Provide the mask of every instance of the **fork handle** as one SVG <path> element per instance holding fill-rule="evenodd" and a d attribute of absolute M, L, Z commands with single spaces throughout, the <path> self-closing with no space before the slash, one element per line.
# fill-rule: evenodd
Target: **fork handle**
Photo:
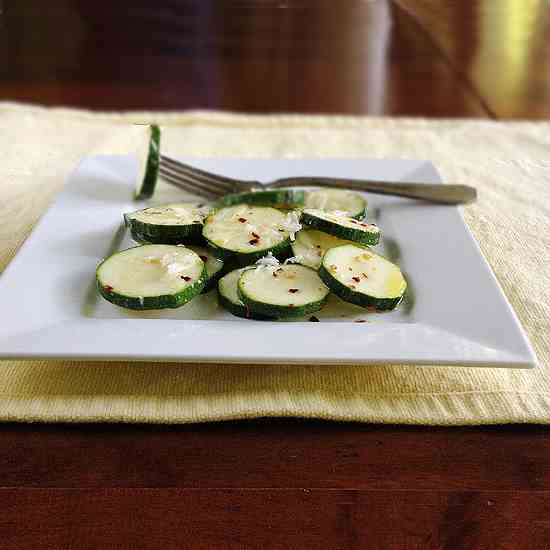
<path fill-rule="evenodd" d="M 429 184 L 394 182 L 382 182 L 378 181 L 321 177 L 294 177 L 279 180 L 269 183 L 265 187 L 277 188 L 282 187 L 307 186 L 332 187 L 365 191 L 373 193 L 400 196 L 444 204 L 464 204 L 474 202 L 478 196 L 475 188 L 467 185 L 447 184 Z"/>

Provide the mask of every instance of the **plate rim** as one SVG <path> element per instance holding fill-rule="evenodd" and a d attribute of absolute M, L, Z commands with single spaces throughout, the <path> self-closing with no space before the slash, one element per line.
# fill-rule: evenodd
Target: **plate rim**
<path fill-rule="evenodd" d="M 202 331 L 205 336 L 220 323 L 242 327 L 242 322 L 208 320 L 128 319 L 106 319 L 86 317 L 82 314 L 65 315 L 62 319 L 44 319 L 42 323 L 31 323 L 16 330 L 0 326 L 0 359 L 79 359 L 109 361 L 141 361 L 195 363 L 275 364 L 346 364 L 365 365 L 396 364 L 425 366 L 436 365 L 449 365 L 469 367 L 533 368 L 538 362 L 525 332 L 465 220 L 460 208 L 446 206 L 458 212 L 462 225 L 480 261 L 484 263 L 493 283 L 504 299 L 509 319 L 514 325 L 513 329 L 523 347 L 518 353 L 503 349 L 495 349 L 480 343 L 466 355 L 463 347 L 443 330 L 423 323 L 381 323 L 374 329 L 369 325 L 371 334 L 392 328 L 400 332 L 407 331 L 425 345 L 432 342 L 434 353 L 413 352 L 402 348 L 386 355 L 372 344 L 370 357 L 355 349 L 352 341 L 343 335 L 339 342 L 345 342 L 347 351 L 337 351 L 321 344 L 318 353 L 301 354 L 295 342 L 287 352 L 269 350 L 241 353 L 213 350 L 200 354 L 192 344 L 190 349 L 177 352 L 167 341 L 165 353 L 158 350 L 149 353 L 134 344 L 134 350 L 119 352 L 110 345 L 102 352 L 97 350 L 97 345 L 87 341 L 93 335 L 105 342 L 115 323 L 119 332 L 126 334 L 127 325 L 138 331 L 149 324 L 184 323 L 187 331 Z M 84 157 L 70 174 L 68 181 L 0 277 L 0 299 L 9 289 L 10 284 L 49 224 L 54 223 L 56 215 L 64 213 L 63 199 L 77 188 L 82 168 L 88 162 L 108 163 L 125 157 Z M 290 324 L 258 322 L 251 325 L 260 328 L 246 331 L 255 333 L 273 325 L 284 327 L 276 330 L 283 333 L 299 329 L 323 331 L 329 326 L 338 333 L 359 334 L 360 327 L 351 323 L 332 323 L 312 324 L 298 322 Z M 335 162 L 345 162 L 414 163 L 419 167 L 428 165 L 432 170 L 434 183 L 442 182 L 432 162 L 415 159 L 346 159 L 338 158 L 302 159 L 254 159 L 255 162 Z M 253 159 L 186 158 L 186 162 L 204 163 L 249 162 Z M 437 338 L 450 345 L 446 352 L 438 351 Z M 122 184 L 130 186 L 132 181 L 123 174 Z M 72 333 L 71 345 L 67 347 L 67 332 Z M 400 334 L 400 338 L 407 340 L 407 335 Z M 366 339 L 363 328 L 362 340 Z"/>

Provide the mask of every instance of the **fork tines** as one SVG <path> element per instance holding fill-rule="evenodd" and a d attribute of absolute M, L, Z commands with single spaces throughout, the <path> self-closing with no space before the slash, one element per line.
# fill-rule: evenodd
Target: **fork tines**
<path fill-rule="evenodd" d="M 160 171 L 160 175 L 172 184 L 177 186 L 191 193 L 205 196 L 209 198 L 216 198 L 222 195 L 234 192 L 235 186 L 232 180 L 223 176 L 212 174 L 162 155 L 161 154 Z"/>

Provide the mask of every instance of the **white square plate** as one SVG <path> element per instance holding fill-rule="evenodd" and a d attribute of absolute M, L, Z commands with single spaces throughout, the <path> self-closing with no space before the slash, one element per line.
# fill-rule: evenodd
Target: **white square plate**
<path fill-rule="evenodd" d="M 0 300 L 4 322 L 0 328 L 0 357 L 175 361 L 180 362 L 378 364 L 382 363 L 458 365 L 526 368 L 535 365 L 535 356 L 522 329 L 456 207 L 434 205 L 393 197 L 369 195 L 369 219 L 380 225 L 384 241 L 376 249 L 400 265 L 410 284 L 407 298 L 397 311 L 381 314 L 369 313 L 334 299 L 319 315 L 320 323 L 248 321 L 231 316 L 216 305 L 216 291 L 201 296 L 180 309 L 160 312 L 130 312 L 103 301 L 95 292 L 94 273 L 98 261 L 115 250 L 132 246 L 122 222 L 122 213 L 145 206 L 132 201 L 135 162 L 125 157 L 97 157 L 85 159 L 71 176 L 69 182 L 0 279 Z M 199 167 L 230 176 L 261 180 L 294 175 L 310 175 L 435 182 L 440 182 L 436 169 L 428 162 L 401 160 L 186 160 Z M 152 203 L 156 204 L 173 199 L 186 200 L 182 193 L 163 184 Z"/>

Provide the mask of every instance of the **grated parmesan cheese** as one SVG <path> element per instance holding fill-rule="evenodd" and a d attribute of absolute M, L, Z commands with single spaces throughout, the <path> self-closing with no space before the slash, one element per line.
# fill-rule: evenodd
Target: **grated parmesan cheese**
<path fill-rule="evenodd" d="M 280 267 L 280 263 L 277 258 L 273 256 L 272 252 L 270 252 L 265 256 L 256 261 L 256 265 L 257 265 L 259 269 L 266 269 L 275 270 Z"/>
<path fill-rule="evenodd" d="M 147 256 L 143 261 L 150 263 L 158 263 L 164 267 L 169 275 L 175 276 L 185 271 L 193 266 L 193 255 L 183 256 L 175 252 L 170 252 L 165 254 L 159 258 L 154 256 Z"/>
<path fill-rule="evenodd" d="M 299 222 L 299 214 L 295 211 L 290 211 L 287 215 L 282 225 L 281 223 L 281 228 L 288 232 L 290 236 L 291 241 L 295 241 L 295 234 L 302 229 L 302 225 Z"/>
<path fill-rule="evenodd" d="M 175 252 L 171 252 L 163 255 L 160 258 L 156 256 L 148 256 L 143 259 L 144 262 L 149 263 L 159 263 L 164 267 L 169 275 L 178 275 L 183 272 L 192 267 L 194 263 L 193 255 L 183 256 Z"/>
<path fill-rule="evenodd" d="M 174 205 L 166 209 L 168 213 L 171 211 L 175 216 L 179 218 L 186 219 L 191 218 L 200 220 L 202 218 L 199 213 L 198 209 L 192 208 L 188 208 Z"/>
<path fill-rule="evenodd" d="M 302 262 L 304 258 L 302 255 L 296 255 L 296 256 L 288 258 L 283 262 L 283 265 L 292 264 L 298 264 Z"/>
<path fill-rule="evenodd" d="M 160 259 L 160 262 L 162 266 L 167 267 L 177 261 L 179 255 L 175 252 L 165 253 Z"/>
<path fill-rule="evenodd" d="M 294 256 L 287 259 L 281 264 L 279 260 L 270 252 L 267 255 L 259 259 L 256 263 L 256 269 L 266 269 L 271 271 L 275 271 L 280 269 L 281 265 L 296 264 L 300 263 L 303 259 L 301 255 Z"/>

